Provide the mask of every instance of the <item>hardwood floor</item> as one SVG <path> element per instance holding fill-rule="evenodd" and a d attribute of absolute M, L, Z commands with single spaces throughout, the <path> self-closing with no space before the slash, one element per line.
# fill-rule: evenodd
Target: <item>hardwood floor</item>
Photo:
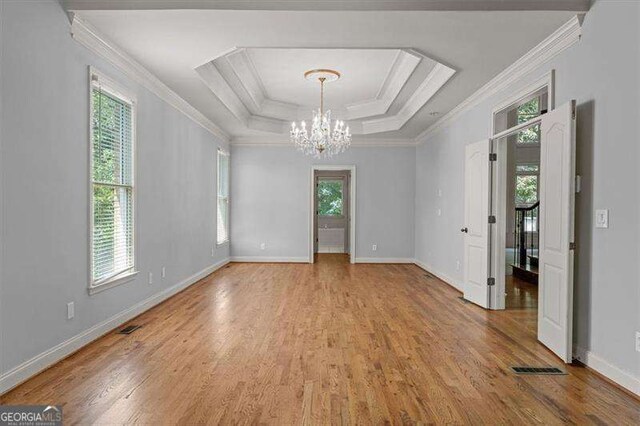
<path fill-rule="evenodd" d="M 506 309 L 532 309 L 537 310 L 538 302 L 538 285 L 527 282 L 513 275 L 505 275 L 505 287 L 507 295 L 506 294 L 505 303 Z M 536 314 L 532 318 L 536 320 L 535 316 Z"/>
<path fill-rule="evenodd" d="M 317 264 L 231 264 L 132 321 L 144 327 L 128 336 L 110 333 L 0 398 L 1 404 L 62 403 L 66 424 L 113 424 L 136 423 L 173 424 L 380 424 L 384 423 L 491 424 L 639 424 L 640 402 L 584 367 L 570 366 L 566 376 L 515 376 L 508 367 L 515 365 L 565 366 L 535 340 L 535 330 L 522 325 L 522 318 L 535 315 L 535 310 L 488 312 L 459 299 L 460 293 L 413 265 L 348 264 L 345 255 L 321 255 Z"/>

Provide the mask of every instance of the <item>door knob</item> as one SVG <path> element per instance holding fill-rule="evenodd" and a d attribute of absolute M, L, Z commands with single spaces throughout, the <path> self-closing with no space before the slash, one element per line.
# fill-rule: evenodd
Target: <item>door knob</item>
<path fill-rule="evenodd" d="M 466 233 L 468 233 L 468 229 L 469 228 L 465 227 L 461 229 L 461 232 Z"/>

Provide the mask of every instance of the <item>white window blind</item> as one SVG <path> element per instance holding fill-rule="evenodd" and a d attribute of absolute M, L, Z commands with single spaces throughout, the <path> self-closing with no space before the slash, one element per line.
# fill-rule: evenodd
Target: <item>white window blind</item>
<path fill-rule="evenodd" d="M 218 176 L 217 201 L 217 244 L 222 244 L 229 241 L 229 154 L 219 149 L 217 155 Z"/>
<path fill-rule="evenodd" d="M 133 140 L 133 103 L 125 98 L 118 96 L 116 90 L 110 90 L 106 82 L 97 75 L 92 74 L 91 81 L 91 225 L 91 287 L 99 286 L 132 271 L 134 267 L 134 199 Z"/>

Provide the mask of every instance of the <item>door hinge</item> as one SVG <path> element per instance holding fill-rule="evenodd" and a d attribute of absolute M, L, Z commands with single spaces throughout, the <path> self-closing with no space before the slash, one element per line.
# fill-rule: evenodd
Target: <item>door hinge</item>
<path fill-rule="evenodd" d="M 492 161 L 497 161 L 497 153 L 490 153 L 489 156 L 489 161 L 494 162 Z"/>
<path fill-rule="evenodd" d="M 570 242 L 569 245 L 569 250 L 575 250 L 576 248 L 576 243 L 574 242 Z"/>
<path fill-rule="evenodd" d="M 487 285 L 490 286 L 494 286 L 495 284 L 495 278 L 491 277 L 490 276 L 487 280 Z"/>
<path fill-rule="evenodd" d="M 496 222 L 496 217 L 494 215 L 490 215 L 489 217 L 488 215 L 488 223 L 491 224 L 495 224 Z"/>

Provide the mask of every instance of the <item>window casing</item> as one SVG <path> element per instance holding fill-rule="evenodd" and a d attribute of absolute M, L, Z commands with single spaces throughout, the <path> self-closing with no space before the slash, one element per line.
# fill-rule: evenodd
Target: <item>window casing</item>
<path fill-rule="evenodd" d="M 229 154 L 218 148 L 217 157 L 217 204 L 216 208 L 217 212 L 217 224 L 216 228 L 217 232 L 217 246 L 229 242 L 229 166 Z"/>
<path fill-rule="evenodd" d="M 134 164 L 135 142 L 135 100 L 114 82 L 91 68 L 90 73 L 90 208 L 90 294 L 127 281 L 135 275 L 135 192 L 134 181 L 135 171 Z"/>

